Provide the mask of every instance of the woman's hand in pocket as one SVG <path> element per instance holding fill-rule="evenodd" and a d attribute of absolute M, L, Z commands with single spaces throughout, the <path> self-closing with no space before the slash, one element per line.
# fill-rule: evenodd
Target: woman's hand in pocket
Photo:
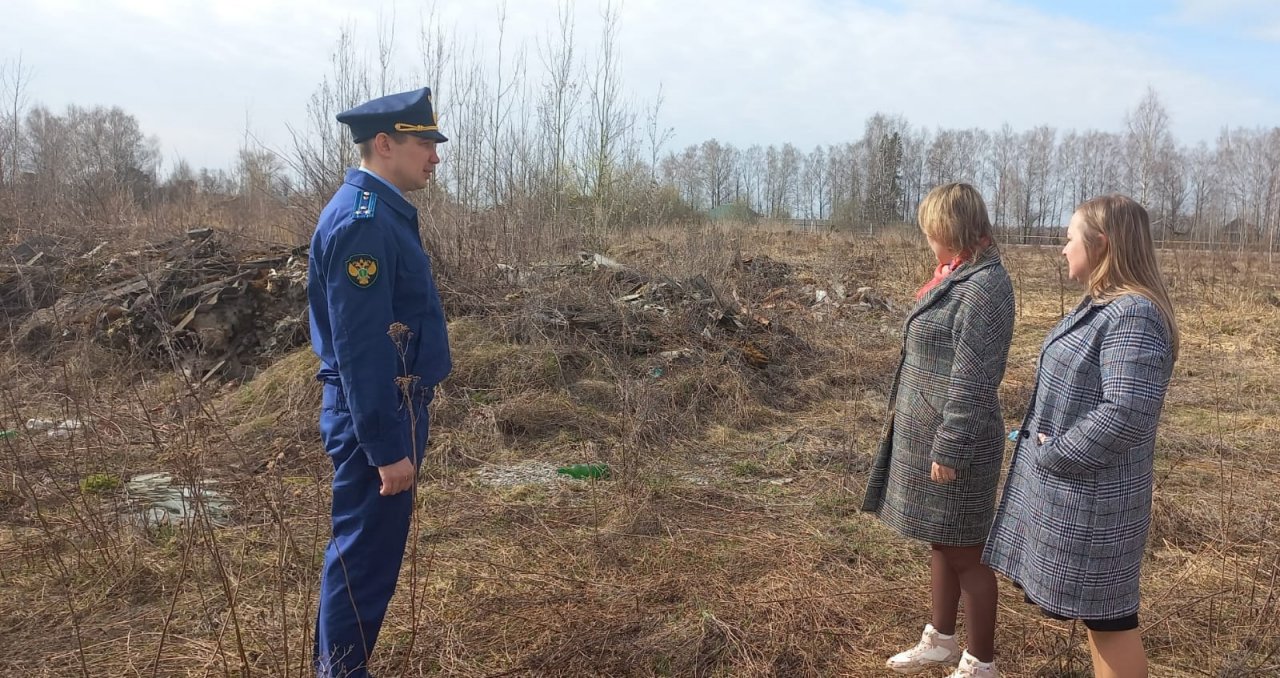
<path fill-rule="evenodd" d="M 931 472 L 931 479 L 936 482 L 941 483 L 948 483 L 954 481 L 956 477 L 956 471 L 952 468 L 933 462 Z"/>

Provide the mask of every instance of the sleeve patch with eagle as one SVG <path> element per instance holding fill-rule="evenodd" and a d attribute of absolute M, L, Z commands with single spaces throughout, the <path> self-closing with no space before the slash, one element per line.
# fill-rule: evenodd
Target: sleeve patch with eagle
<path fill-rule="evenodd" d="M 378 261 L 371 256 L 362 254 L 349 257 L 346 262 L 346 268 L 348 279 L 356 286 L 360 288 L 368 288 L 375 282 L 378 276 L 379 266 Z"/>

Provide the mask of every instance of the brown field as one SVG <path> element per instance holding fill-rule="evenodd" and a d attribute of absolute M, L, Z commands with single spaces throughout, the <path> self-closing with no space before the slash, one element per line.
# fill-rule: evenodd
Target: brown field
<path fill-rule="evenodd" d="M 603 250 L 628 272 L 531 265 L 507 277 L 483 274 L 444 284 L 457 369 L 439 391 L 411 546 L 376 661 L 383 676 L 877 676 L 886 656 L 916 641 L 928 609 L 926 552 L 857 510 L 880 426 L 911 292 L 929 273 L 927 248 L 909 236 L 871 240 L 746 228 L 661 231 L 628 236 Z M 315 427 L 318 392 L 308 347 L 285 355 L 251 382 L 192 385 L 175 372 L 149 368 L 95 343 L 61 345 L 51 357 L 7 351 L 0 360 L 0 429 L 37 417 L 75 417 L 92 423 L 65 440 L 30 434 L 0 442 L 0 676 L 307 676 L 319 559 L 327 537 L 328 466 Z M 1184 343 L 1160 431 L 1154 517 L 1144 578 L 1143 624 L 1155 676 L 1280 676 L 1280 550 L 1273 528 L 1280 504 L 1276 459 L 1280 434 L 1280 280 L 1275 266 L 1239 255 L 1169 252 L 1163 264 L 1179 307 Z M 1019 303 L 1017 333 L 1002 394 L 1011 427 L 1025 410 L 1040 341 L 1080 292 L 1061 285 L 1057 249 L 1006 248 Z M 1090 676 L 1082 627 L 1040 618 L 1005 585 L 997 641 L 1000 665 L 1008 676 Z M 142 524 L 128 516 L 123 480 L 165 470 L 192 484 L 208 478 L 233 502 L 229 523 L 217 526 L 206 511 L 182 525 Z M 536 464 L 609 462 L 614 478 L 599 482 L 545 480 Z M 856 300 L 861 287 L 872 288 L 869 308 Z"/>

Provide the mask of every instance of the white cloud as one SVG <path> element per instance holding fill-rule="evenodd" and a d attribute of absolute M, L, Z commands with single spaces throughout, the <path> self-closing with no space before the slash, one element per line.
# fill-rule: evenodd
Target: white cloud
<path fill-rule="evenodd" d="M 1155 86 L 1170 107 L 1176 128 L 1185 137 L 1209 137 L 1225 122 L 1258 122 L 1280 111 L 1280 102 L 1237 90 L 1195 73 L 1179 70 L 1157 56 L 1153 41 L 1029 10 L 1004 2 L 911 0 L 900 13 L 860 4 L 800 0 L 778 10 L 778 3 L 761 0 L 706 0 L 674 6 L 668 3 L 624 27 L 631 54 L 643 53 L 645 78 L 661 77 L 667 86 L 671 116 L 689 141 L 716 135 L 738 141 L 752 134 L 767 142 L 796 141 L 806 145 L 859 137 L 863 120 L 877 110 L 902 114 L 917 125 L 997 127 L 1006 121 L 1021 129 L 1043 123 L 1065 128 L 1115 128 L 1149 85 Z M 1211 104 L 1231 100 L 1232 111 Z"/>
<path fill-rule="evenodd" d="M 1185 142 L 1214 137 L 1219 126 L 1271 124 L 1280 117 L 1280 93 L 1214 79 L 1164 58 L 1158 40 L 1044 13 L 1001 0 L 906 0 L 890 5 L 834 0 L 629 0 L 622 6 L 620 48 L 624 84 L 639 108 L 646 107 L 661 83 L 665 94 L 664 123 L 676 127 L 678 145 L 716 137 L 736 144 L 793 142 L 802 148 L 858 138 L 865 119 L 877 111 L 903 114 L 915 125 L 997 128 L 1005 121 L 1020 129 L 1046 123 L 1061 128 L 1115 128 L 1149 85 L 1156 87 L 1171 112 L 1175 131 Z M 372 56 L 379 12 L 397 17 L 398 74 L 416 87 L 419 79 L 418 20 L 425 6 L 406 2 L 353 4 L 336 0 L 239 0 L 160 2 L 144 0 L 7 0 L 0 7 L 0 25 L 20 26 L 0 50 L 0 60 L 20 50 L 36 72 L 32 95 L 57 109 L 68 103 L 119 105 L 137 115 L 147 130 L 160 136 L 167 150 L 188 156 L 194 164 L 228 165 L 247 126 L 270 143 L 287 146 L 286 122 L 300 122 L 309 96 L 329 69 L 329 57 L 340 28 L 353 25 L 362 48 Z M 460 42 L 457 58 L 496 59 L 496 0 L 438 0 L 435 9 Z M 507 3 L 506 54 L 525 49 L 530 78 L 542 77 L 536 42 L 554 30 L 557 0 L 523 0 Z M 575 10 L 580 58 L 592 59 L 601 23 L 598 4 L 580 0 Z M 1215 12 L 1218 2 L 1183 1 L 1182 13 Z M 1232 4 L 1254 12 L 1270 4 L 1237 0 Z"/>
<path fill-rule="evenodd" d="M 1174 18 L 1182 23 L 1195 26 L 1207 24 L 1214 24 L 1224 26 L 1242 35 L 1272 42 L 1280 42 L 1280 4 L 1274 0 L 1179 0 Z"/>

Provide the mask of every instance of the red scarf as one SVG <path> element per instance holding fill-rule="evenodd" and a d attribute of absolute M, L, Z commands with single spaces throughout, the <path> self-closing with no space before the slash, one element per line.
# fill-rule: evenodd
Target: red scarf
<path fill-rule="evenodd" d="M 915 295 L 915 299 L 919 300 L 939 284 L 953 271 L 965 261 L 965 256 L 961 254 L 955 257 L 945 264 L 939 264 L 935 270 L 933 277 L 920 288 Z"/>
<path fill-rule="evenodd" d="M 916 292 L 915 299 L 919 300 L 940 283 L 951 273 L 962 264 L 969 260 L 972 257 L 967 253 L 960 253 L 945 264 L 940 264 L 935 270 L 933 278 L 930 280 Z M 979 244 L 979 251 L 983 250 L 990 245 L 990 240 L 984 237 Z"/>

